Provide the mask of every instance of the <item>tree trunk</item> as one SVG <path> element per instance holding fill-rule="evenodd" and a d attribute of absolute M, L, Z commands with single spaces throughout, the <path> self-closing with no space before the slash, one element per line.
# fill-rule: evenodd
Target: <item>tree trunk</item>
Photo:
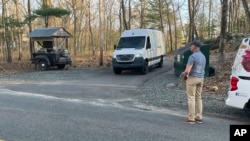
<path fill-rule="evenodd" d="M 21 36 L 21 30 L 19 26 L 17 28 L 17 39 L 18 53 L 18 60 L 21 60 L 22 58 L 22 42 L 21 38 L 22 34 Z M 16 12 L 16 18 L 19 23 L 20 21 L 20 14 L 18 4 L 18 0 L 14 0 L 15 6 L 16 10 L 15 8 Z"/>
<path fill-rule="evenodd" d="M 100 40 L 100 66 L 103 66 L 103 55 L 104 41 L 104 30 L 103 25 L 104 21 L 103 23 L 104 20 L 103 17 L 104 19 L 103 14 L 104 9 L 103 4 L 103 0 L 99 0 L 99 24 L 100 30 L 99 28 Z"/>
<path fill-rule="evenodd" d="M 52 5 L 52 4 L 51 0 L 43 0 L 43 7 L 51 7 Z M 44 19 L 45 23 L 45 27 L 49 27 L 49 16 L 45 16 Z"/>
<path fill-rule="evenodd" d="M 128 29 L 131 29 L 131 20 L 132 16 L 131 5 L 131 0 L 129 0 L 129 16 L 128 25 Z"/>
<path fill-rule="evenodd" d="M 34 50 L 33 43 L 31 39 L 29 39 L 29 44 L 30 48 L 29 46 L 30 50 L 30 54 L 32 60 L 33 58 L 33 54 Z M 31 16 L 31 9 L 30 0 L 28 0 L 28 14 L 30 18 Z M 28 24 L 29 28 L 29 32 L 33 32 L 32 31 L 31 19 L 29 18 Z"/>
<path fill-rule="evenodd" d="M 169 29 L 170 45 L 170 51 L 173 51 L 173 45 L 172 32 L 171 25 L 170 14 L 168 10 L 167 14 L 167 18 Z M 168 3 L 167 6 L 168 7 L 169 7 Z"/>
<path fill-rule="evenodd" d="M 245 12 L 248 22 L 249 25 L 250 23 L 250 13 L 247 0 L 242 0 L 242 2 Z M 223 2 L 224 2 L 224 1 L 223 0 Z"/>
<path fill-rule="evenodd" d="M 240 32 L 239 29 L 239 27 L 237 23 L 238 22 L 238 18 L 239 20 L 240 18 L 238 14 L 240 13 L 240 4 L 241 6 L 240 1 L 236 1 L 238 2 L 234 2 L 236 3 L 235 8 L 235 12 L 234 16 L 235 22 L 234 24 L 236 29 L 234 29 L 238 32 Z"/>
<path fill-rule="evenodd" d="M 106 39 L 107 41 L 107 51 L 109 48 L 108 49 L 108 47 L 112 47 L 113 48 L 110 48 L 111 49 L 113 49 L 114 42 L 113 44 L 113 37 L 114 39 L 113 34 L 113 28 L 112 30 L 113 26 L 113 20 L 112 22 L 113 17 L 112 10 L 114 9 L 114 5 L 115 1 L 113 0 L 111 2 L 110 0 L 109 11 L 108 15 L 109 15 L 107 19 L 108 19 L 107 22 L 107 31 L 108 37 Z"/>
<path fill-rule="evenodd" d="M 185 44 L 187 42 L 188 38 L 186 33 L 187 33 L 185 30 L 184 26 L 183 25 L 182 19 L 181 12 L 182 11 L 178 10 L 180 12 L 178 12 L 180 20 L 180 22 L 183 34 L 185 40 Z"/>
<path fill-rule="evenodd" d="M 190 21 L 189 26 L 188 42 L 192 42 L 190 41 L 194 40 L 194 0 L 188 0 L 188 5 L 189 13 L 189 17 Z"/>
<path fill-rule="evenodd" d="M 73 25 L 73 36 L 74 36 L 73 40 L 73 44 L 74 56 L 78 55 L 77 54 L 77 47 L 76 40 L 77 36 L 76 38 L 77 26 L 77 21 L 78 19 L 76 13 L 76 6 L 75 8 L 76 4 L 75 0 L 73 0 L 72 2 L 72 6 L 73 20 L 74 18 Z"/>
<path fill-rule="evenodd" d="M 158 4 L 159 9 L 160 23 L 160 29 L 164 34 L 164 27 L 163 20 L 163 16 L 162 12 L 163 8 L 162 6 L 163 4 L 162 0 L 158 0 L 159 3 Z"/>
<path fill-rule="evenodd" d="M 145 28 L 145 12 L 146 4 L 146 0 L 140 0 L 141 4 L 141 8 L 140 21 L 140 28 Z"/>
<path fill-rule="evenodd" d="M 126 19 L 126 11 L 124 3 L 124 0 L 121 0 L 122 4 L 121 3 L 122 7 L 122 10 L 123 22 L 125 30 L 129 29 L 128 28 L 128 27 Z"/>
<path fill-rule="evenodd" d="M 120 35 L 121 33 L 123 29 L 123 27 L 122 29 L 123 25 L 122 22 L 123 24 L 122 19 L 122 3 L 120 2 L 119 16 L 119 26 L 120 24 L 119 28 L 120 26 L 119 31 Z"/>
<path fill-rule="evenodd" d="M 209 17 L 208 22 L 208 37 L 211 38 L 211 17 L 212 9 L 212 5 L 213 3 L 212 2 L 214 1 L 210 0 L 209 0 L 209 15 L 208 19 Z"/>
<path fill-rule="evenodd" d="M 234 13 L 233 9 L 234 11 L 233 7 L 232 0 L 229 0 L 229 6 L 228 4 L 229 11 L 232 11 L 228 13 L 228 32 L 233 32 L 233 14 L 234 16 L 233 11 Z"/>
<path fill-rule="evenodd" d="M 177 44 L 178 40 L 177 42 L 178 38 L 177 31 L 177 26 L 176 13 L 174 16 L 174 30 L 175 34 L 174 32 L 175 36 L 175 40 L 174 38 L 175 42 L 174 40 L 174 47 L 176 51 L 177 49 Z M 175 13 L 179 10 L 176 10 L 174 4 L 172 4 L 174 14 Z"/>
<path fill-rule="evenodd" d="M 226 39 L 227 22 L 227 18 L 228 4 L 228 0 L 223 0 L 222 3 L 222 9 L 221 22 L 221 26 L 220 41 L 219 54 L 220 52 L 219 57 L 219 66 L 223 66 L 222 65 L 224 61 L 224 52 L 227 44 Z"/>
<path fill-rule="evenodd" d="M 10 40 L 7 36 L 6 40 L 7 46 L 7 53 L 8 53 L 7 57 L 7 61 L 8 63 L 12 63 L 12 57 L 10 45 Z M 8 30 L 5 31 L 10 32 Z"/>
<path fill-rule="evenodd" d="M 89 0 L 88 11 L 88 19 L 89 17 L 88 22 L 89 30 L 90 34 L 91 46 L 92 53 L 92 57 L 95 59 L 96 56 L 95 53 L 94 39 L 91 25 L 91 9 L 90 4 L 91 6 L 91 1 Z"/>
<path fill-rule="evenodd" d="M 6 52 L 5 56 L 6 54 L 6 59 L 8 63 L 12 63 L 11 49 L 9 44 L 10 40 L 8 35 L 6 34 L 9 33 L 8 28 L 6 26 L 5 19 L 7 14 L 6 13 L 6 1 L 4 0 L 2 0 L 2 16 L 4 31 L 3 39 L 4 43 L 4 46 L 6 46 L 6 50 L 5 54 Z"/>
<path fill-rule="evenodd" d="M 5 47 L 6 45 L 5 39 L 6 37 L 5 38 L 6 34 L 4 30 L 3 34 L 2 39 L 3 43 L 2 47 L 3 45 L 3 60 L 6 61 L 7 60 L 7 56 L 6 53 L 7 55 L 6 51 L 7 52 Z M 4 29 L 5 29 L 5 19 L 4 21 L 5 17 L 5 0 L 2 0 L 2 24 Z"/>

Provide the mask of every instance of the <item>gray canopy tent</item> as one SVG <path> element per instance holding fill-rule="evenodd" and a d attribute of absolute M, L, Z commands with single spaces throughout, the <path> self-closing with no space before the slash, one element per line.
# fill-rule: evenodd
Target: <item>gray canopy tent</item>
<path fill-rule="evenodd" d="M 35 30 L 28 34 L 28 36 L 33 42 L 35 41 L 39 42 L 37 43 L 43 46 L 42 47 L 46 48 L 50 48 L 51 46 L 49 45 L 53 44 L 55 38 L 62 38 L 66 40 L 66 48 L 68 48 L 68 38 L 73 36 L 70 33 L 63 28 L 61 27 L 50 27 L 46 28 L 36 28 Z M 40 43 L 42 42 L 46 44 L 44 44 Z"/>

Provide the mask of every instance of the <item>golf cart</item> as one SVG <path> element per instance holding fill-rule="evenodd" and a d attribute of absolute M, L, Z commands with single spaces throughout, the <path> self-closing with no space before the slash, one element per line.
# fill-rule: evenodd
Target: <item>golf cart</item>
<path fill-rule="evenodd" d="M 48 69 L 51 67 L 56 67 L 59 69 L 64 69 L 66 65 L 71 65 L 71 60 L 70 56 L 68 52 L 68 38 L 72 35 L 63 28 L 59 27 L 49 27 L 47 28 L 36 28 L 35 30 L 28 34 L 28 36 L 31 40 L 33 42 L 34 50 L 36 51 L 32 53 L 32 55 L 31 62 L 36 65 L 36 69 L 41 70 L 43 71 Z"/>

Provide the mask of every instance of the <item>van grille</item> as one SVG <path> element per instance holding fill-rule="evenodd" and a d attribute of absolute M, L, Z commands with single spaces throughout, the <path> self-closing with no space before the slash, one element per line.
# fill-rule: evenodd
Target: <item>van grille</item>
<path fill-rule="evenodd" d="M 133 61 L 134 57 L 134 55 L 132 54 L 126 54 L 124 55 L 117 55 L 117 61 Z"/>

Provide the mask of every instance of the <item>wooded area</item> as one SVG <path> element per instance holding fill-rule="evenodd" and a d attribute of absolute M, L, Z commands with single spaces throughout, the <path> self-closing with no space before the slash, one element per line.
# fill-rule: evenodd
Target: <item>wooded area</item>
<path fill-rule="evenodd" d="M 126 29 L 145 28 L 153 28 L 158 29 L 164 32 L 166 40 L 166 47 L 168 52 L 173 51 L 193 40 L 197 39 L 202 41 L 209 40 L 216 38 L 220 38 L 219 52 L 223 55 L 227 40 L 228 35 L 233 33 L 248 34 L 250 30 L 249 26 L 250 22 L 249 0 L 39 0 L 2 0 L 0 4 L 1 9 L 0 36 L 0 60 L 5 61 L 10 63 L 14 60 L 29 60 L 31 52 L 33 51 L 32 45 L 26 35 L 36 27 L 63 27 L 73 35 L 73 38 L 69 39 L 69 49 L 72 56 L 83 56 L 89 53 L 94 59 L 100 53 L 101 59 L 104 53 L 112 52 L 114 44 L 117 42 L 122 31 Z M 103 65 L 101 60 L 100 65 Z"/>

